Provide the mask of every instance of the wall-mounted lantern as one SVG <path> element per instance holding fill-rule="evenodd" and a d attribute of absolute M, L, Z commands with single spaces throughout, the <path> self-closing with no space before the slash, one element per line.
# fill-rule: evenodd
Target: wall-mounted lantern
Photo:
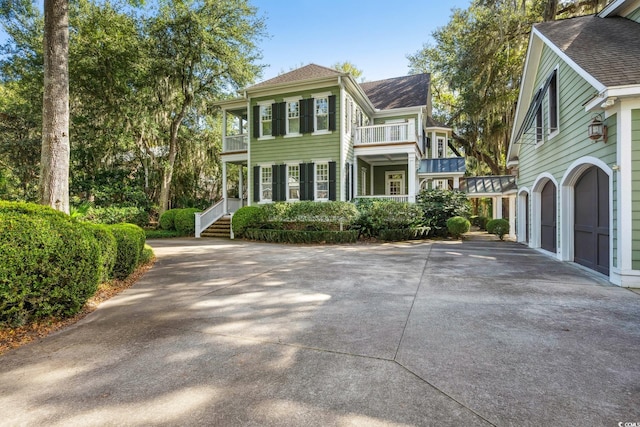
<path fill-rule="evenodd" d="M 588 137 L 595 142 L 601 139 L 606 143 L 607 141 L 607 126 L 603 122 L 600 114 L 596 114 L 593 118 L 591 122 L 588 126 Z"/>

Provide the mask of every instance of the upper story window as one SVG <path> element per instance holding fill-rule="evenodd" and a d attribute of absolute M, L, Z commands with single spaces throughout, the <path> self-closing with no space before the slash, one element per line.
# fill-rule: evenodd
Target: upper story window
<path fill-rule="evenodd" d="M 290 135 L 300 133 L 300 104 L 298 100 L 294 101 L 286 101 L 287 111 L 287 128 L 286 133 Z"/>
<path fill-rule="evenodd" d="M 321 97 L 315 99 L 315 125 L 314 127 L 316 131 L 325 131 L 329 130 L 329 106 L 328 97 Z"/>
<path fill-rule="evenodd" d="M 558 129 L 559 114 L 558 107 L 558 97 L 559 99 L 558 91 L 557 70 L 554 70 L 550 78 L 548 90 L 548 125 L 549 123 L 548 133 L 551 134 L 557 131 Z"/>
<path fill-rule="evenodd" d="M 541 144 L 543 141 L 543 119 L 542 106 L 540 106 L 536 111 L 535 122 L 535 126 L 536 144 Z"/>
<path fill-rule="evenodd" d="M 438 137 L 437 140 L 437 158 L 445 158 L 446 156 L 446 147 L 444 138 Z"/>
<path fill-rule="evenodd" d="M 315 200 L 329 200 L 329 170 L 328 163 L 317 163 L 315 166 L 315 177 L 316 189 Z"/>
<path fill-rule="evenodd" d="M 260 105 L 260 137 L 268 136 L 272 135 L 272 105 Z"/>

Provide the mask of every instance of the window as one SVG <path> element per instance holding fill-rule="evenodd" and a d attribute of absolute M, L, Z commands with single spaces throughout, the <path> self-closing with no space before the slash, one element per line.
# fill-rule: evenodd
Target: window
<path fill-rule="evenodd" d="M 446 157 L 446 151 L 445 142 L 444 138 L 438 138 L 437 141 L 437 158 L 442 158 Z"/>
<path fill-rule="evenodd" d="M 548 105 L 549 123 L 549 127 L 548 131 L 550 135 L 551 134 L 558 130 L 558 96 L 557 73 L 555 69 L 549 82 L 548 95 Z"/>
<path fill-rule="evenodd" d="M 327 131 L 329 127 L 328 117 L 329 115 L 329 106 L 327 97 L 315 98 L 315 127 L 314 127 L 316 131 Z"/>
<path fill-rule="evenodd" d="M 316 197 L 314 197 L 318 200 L 329 200 L 329 170 L 328 163 L 317 163 L 315 167 Z"/>
<path fill-rule="evenodd" d="M 287 193 L 287 200 L 291 201 L 300 199 L 300 172 L 299 165 L 287 165 L 287 184 L 288 188 Z"/>
<path fill-rule="evenodd" d="M 272 167 L 268 166 L 269 167 L 262 167 L 261 170 L 261 201 L 272 201 Z"/>
<path fill-rule="evenodd" d="M 385 176 L 386 186 L 386 195 L 405 195 L 405 175 L 403 171 L 392 171 L 390 172 L 386 172 Z"/>
<path fill-rule="evenodd" d="M 449 189 L 448 180 L 444 179 L 437 179 L 432 181 L 432 189 L 439 189 L 444 190 Z"/>
<path fill-rule="evenodd" d="M 346 101 L 347 107 L 345 113 L 345 134 L 349 135 L 351 134 L 352 122 L 352 116 L 353 102 L 351 99 L 347 98 L 347 103 Z"/>
<path fill-rule="evenodd" d="M 540 105 L 536 111 L 536 115 L 535 119 L 536 123 L 536 144 L 541 144 L 543 141 L 543 121 L 542 106 Z"/>
<path fill-rule="evenodd" d="M 299 101 L 289 101 L 286 103 L 287 107 L 287 129 L 286 134 L 290 135 L 300 134 L 300 106 Z"/>
<path fill-rule="evenodd" d="M 360 195 L 367 195 L 367 169 L 366 167 L 362 167 L 360 171 Z"/>
<path fill-rule="evenodd" d="M 264 137 L 265 136 L 272 136 L 272 105 L 261 105 L 260 108 L 260 128 L 261 126 L 260 136 Z"/>

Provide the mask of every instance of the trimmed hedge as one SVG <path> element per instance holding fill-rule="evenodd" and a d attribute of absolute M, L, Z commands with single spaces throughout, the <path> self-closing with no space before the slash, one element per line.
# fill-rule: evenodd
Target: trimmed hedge
<path fill-rule="evenodd" d="M 120 279 L 124 278 L 131 274 L 139 264 L 145 245 L 145 234 L 143 229 L 133 224 L 116 224 L 109 227 L 117 242 L 117 251 L 116 262 L 113 271 L 114 277 Z"/>
<path fill-rule="evenodd" d="M 470 228 L 470 222 L 465 217 L 456 216 L 447 220 L 446 224 L 449 234 L 456 239 L 461 237 L 463 234 L 468 232 Z"/>
<path fill-rule="evenodd" d="M 0 202 L 0 296 L 0 324 L 17 325 L 42 317 L 72 315 L 79 311 L 88 298 L 94 294 L 107 262 L 101 251 L 93 230 L 85 224 L 74 222 L 68 215 L 40 205 L 21 203 Z"/>
<path fill-rule="evenodd" d="M 169 209 L 162 214 L 159 219 L 159 225 L 161 229 L 166 230 L 176 230 L 174 221 L 177 213 L 180 209 Z"/>
<path fill-rule="evenodd" d="M 494 234 L 498 236 L 500 240 L 503 240 L 504 236 L 509 233 L 510 226 L 508 221 L 504 219 L 494 219 L 487 222 L 487 226 L 486 226 L 488 234 Z"/>
<path fill-rule="evenodd" d="M 253 228 L 262 222 L 266 216 L 263 209 L 257 206 L 246 206 L 237 210 L 232 217 L 232 229 L 235 237 L 244 237 L 245 230 L 248 228 Z"/>
<path fill-rule="evenodd" d="M 249 228 L 244 230 L 244 236 L 249 239 L 280 243 L 356 243 L 358 236 L 357 230 L 341 231 L 307 231 L 291 230 L 263 229 Z"/>
<path fill-rule="evenodd" d="M 468 217 L 470 212 L 470 204 L 465 193 L 457 190 L 450 190 L 430 189 L 428 190 L 422 190 L 417 196 L 417 205 L 423 210 L 423 225 L 431 227 L 431 233 L 437 236 L 444 236 L 448 233 L 446 222 L 449 218 L 456 216 Z"/>
<path fill-rule="evenodd" d="M 85 213 L 80 215 L 81 220 L 94 223 L 107 224 L 130 223 L 143 227 L 149 223 L 149 214 L 146 209 L 135 207 L 112 207 L 91 207 L 87 209 Z"/>
<path fill-rule="evenodd" d="M 195 213 L 202 211 L 196 208 L 186 208 L 184 209 L 178 209 L 176 213 L 175 212 L 174 225 L 176 230 L 183 235 L 195 235 Z"/>
<path fill-rule="evenodd" d="M 117 257 L 117 241 L 108 225 L 87 223 L 86 225 L 95 237 L 98 243 L 100 251 L 99 268 L 99 283 L 105 282 L 113 278 L 113 272 Z"/>
<path fill-rule="evenodd" d="M 416 228 L 392 229 L 387 229 L 381 230 L 379 234 L 379 238 L 384 241 L 400 241 L 425 238 L 429 232 L 429 227 L 418 227 Z"/>
<path fill-rule="evenodd" d="M 393 232 L 389 230 L 414 230 L 418 228 L 421 221 L 422 214 L 421 209 L 414 204 L 381 199 L 358 199 L 355 206 L 359 212 L 359 216 L 355 222 L 353 228 L 358 229 L 362 237 L 379 237 L 383 240 L 407 240 L 404 238 L 391 238 L 392 234 L 407 236 L 411 235 L 410 231 L 401 233 Z M 415 234 L 422 234 L 416 231 Z"/>

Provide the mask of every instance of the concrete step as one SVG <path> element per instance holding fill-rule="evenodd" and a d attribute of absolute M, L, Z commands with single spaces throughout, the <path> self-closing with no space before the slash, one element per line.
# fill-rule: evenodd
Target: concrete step
<path fill-rule="evenodd" d="M 211 225 L 205 230 L 201 233 L 201 237 L 213 237 L 230 238 L 231 222 L 231 217 L 227 216 L 221 218 L 217 221 Z"/>

